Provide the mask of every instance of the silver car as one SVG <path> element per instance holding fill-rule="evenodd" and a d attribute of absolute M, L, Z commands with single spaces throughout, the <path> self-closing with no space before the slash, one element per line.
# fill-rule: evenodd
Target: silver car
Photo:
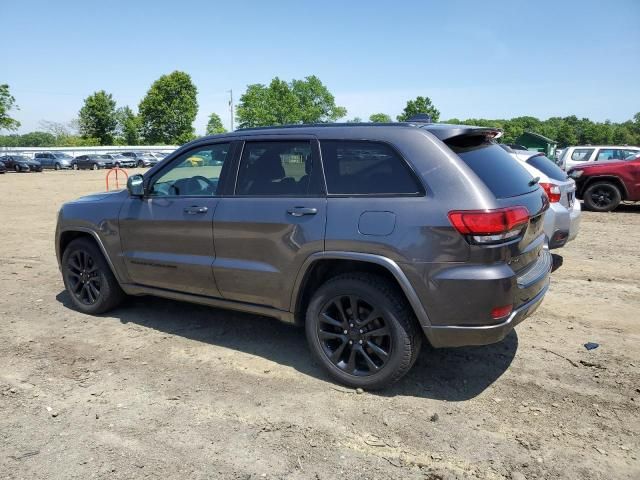
<path fill-rule="evenodd" d="M 68 169 L 72 168 L 73 157 L 68 154 L 64 152 L 55 151 L 53 152 L 41 152 L 35 153 L 34 158 L 36 161 L 40 162 L 43 168 L 48 168 L 58 170 L 64 169 Z"/>
<path fill-rule="evenodd" d="M 544 218 L 544 230 L 548 240 L 550 249 L 563 247 L 566 243 L 576 238 L 579 230 L 581 213 L 580 201 L 576 201 L 575 193 L 576 189 L 575 181 L 567 176 L 565 172 L 543 154 L 530 151 L 521 151 L 512 149 L 505 145 L 501 146 L 526 169 L 534 178 L 538 178 L 538 182 L 544 189 L 550 201 L 550 207 Z"/>

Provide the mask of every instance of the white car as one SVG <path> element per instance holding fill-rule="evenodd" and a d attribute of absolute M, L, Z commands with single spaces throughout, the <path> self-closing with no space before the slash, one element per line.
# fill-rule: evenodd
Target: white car
<path fill-rule="evenodd" d="M 545 191 L 550 201 L 550 207 L 544 218 L 544 230 L 548 240 L 550 249 L 560 248 L 570 241 L 576 238 L 579 230 L 581 213 L 580 201 L 576 201 L 575 193 L 576 189 L 575 181 L 567 176 L 566 172 L 562 170 L 542 153 L 530 151 L 515 150 L 505 145 L 501 145 L 514 159 L 518 160 L 525 169 L 531 174 L 533 178 L 537 178 L 540 185 Z"/>
<path fill-rule="evenodd" d="M 605 145 L 599 146 L 588 145 L 586 146 L 579 146 L 569 147 L 564 150 L 562 155 L 559 159 L 558 164 L 566 171 L 579 164 L 589 162 L 619 161 L 640 153 L 640 148 L 631 146 L 609 146 Z"/>

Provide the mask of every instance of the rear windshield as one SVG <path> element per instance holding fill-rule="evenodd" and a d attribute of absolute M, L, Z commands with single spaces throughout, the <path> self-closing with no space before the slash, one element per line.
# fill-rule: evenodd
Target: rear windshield
<path fill-rule="evenodd" d="M 568 178 L 566 173 L 561 169 L 552 161 L 543 155 L 536 155 L 530 158 L 525 162 L 543 173 L 547 176 L 555 180 L 564 181 Z"/>
<path fill-rule="evenodd" d="M 497 198 L 513 197 L 534 191 L 539 188 L 535 183 L 531 184 L 532 177 L 522 166 L 497 144 L 488 142 L 483 136 L 463 135 L 449 139 L 445 142 L 474 172 L 486 185 Z"/>

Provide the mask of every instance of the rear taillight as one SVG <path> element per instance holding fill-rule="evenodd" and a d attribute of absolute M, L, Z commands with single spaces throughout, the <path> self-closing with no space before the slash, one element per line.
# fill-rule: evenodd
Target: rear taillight
<path fill-rule="evenodd" d="M 513 309 L 513 305 L 509 304 L 504 306 L 496 307 L 491 310 L 491 315 L 492 319 L 497 320 L 504 318 L 510 315 Z"/>
<path fill-rule="evenodd" d="M 556 185 L 549 183 L 539 183 L 545 192 L 548 198 L 550 203 L 556 203 L 560 201 L 561 197 L 561 193 L 560 188 Z"/>
<path fill-rule="evenodd" d="M 490 210 L 451 211 L 448 216 L 451 223 L 459 233 L 466 236 L 475 243 L 486 244 L 501 243 L 501 242 L 513 239 L 521 235 L 529 221 L 529 212 L 525 207 L 521 206 Z"/>

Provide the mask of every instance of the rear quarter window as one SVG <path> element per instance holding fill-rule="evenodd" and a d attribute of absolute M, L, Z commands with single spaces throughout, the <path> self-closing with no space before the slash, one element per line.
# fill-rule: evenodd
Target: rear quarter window
<path fill-rule="evenodd" d="M 392 148 L 388 145 L 380 142 L 370 141 L 326 140 L 321 142 L 321 148 L 328 193 L 332 194 L 355 195 L 391 195 L 395 194 L 414 195 L 422 194 L 423 190 L 404 159 Z"/>
<path fill-rule="evenodd" d="M 536 184 L 531 184 L 532 177 L 522 166 L 497 144 L 486 141 L 483 137 L 468 135 L 451 138 L 445 142 L 474 172 L 485 184 L 497 198 L 506 198 L 526 194 L 534 191 L 539 188 Z"/>

